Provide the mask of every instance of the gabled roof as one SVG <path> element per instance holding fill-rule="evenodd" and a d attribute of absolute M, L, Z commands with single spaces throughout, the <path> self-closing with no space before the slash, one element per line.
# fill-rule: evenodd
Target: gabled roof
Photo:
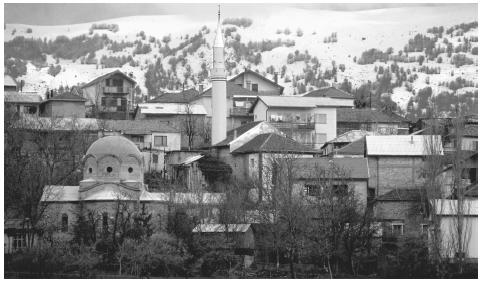
<path fill-rule="evenodd" d="M 116 70 L 103 75 L 102 75 L 98 77 L 86 84 L 81 87 L 81 89 L 88 87 L 97 83 L 114 75 L 118 74 L 122 76 L 127 80 L 133 83 L 134 84 L 136 84 L 136 81 L 121 71 L 120 70 Z"/>
<path fill-rule="evenodd" d="M 168 115 L 184 115 L 190 113 L 193 115 L 206 115 L 207 113 L 203 105 L 197 104 L 175 103 L 142 103 L 137 106 L 139 106 L 139 110 L 141 114 Z"/>
<path fill-rule="evenodd" d="M 362 137 L 362 138 L 355 141 L 339 149 L 334 150 L 334 154 L 337 155 L 359 155 L 364 156 L 365 152 L 365 137 Z"/>
<path fill-rule="evenodd" d="M 35 94 L 31 94 L 21 93 L 13 91 L 6 91 L 4 94 L 4 102 L 11 103 L 41 103 L 43 98 L 39 95 Z"/>
<path fill-rule="evenodd" d="M 369 171 L 367 158 L 335 158 L 331 159 L 322 157 L 320 158 L 299 158 L 294 160 L 294 166 L 296 169 L 296 177 L 302 179 L 313 179 L 322 178 L 325 173 L 327 177 L 332 174 L 333 179 L 369 179 Z"/>
<path fill-rule="evenodd" d="M 476 183 L 474 183 L 465 188 L 464 196 L 465 195 L 467 197 L 474 197 L 478 198 L 478 184 Z"/>
<path fill-rule="evenodd" d="M 235 81 L 238 77 L 242 76 L 246 73 L 248 73 L 258 77 L 263 80 L 281 89 L 279 94 L 282 94 L 283 92 L 284 87 L 260 74 L 249 69 L 245 69 L 244 72 L 239 73 L 241 74 L 236 75 L 228 80 L 230 82 L 231 82 Z"/>
<path fill-rule="evenodd" d="M 249 141 L 232 152 L 234 154 L 242 154 L 259 152 L 282 153 L 307 153 L 311 154 L 316 152 L 315 150 L 299 143 L 294 140 L 282 136 L 278 134 L 272 133 L 267 133 L 265 134 L 261 134 Z"/>
<path fill-rule="evenodd" d="M 392 190 L 387 193 L 377 197 L 378 202 L 379 201 L 419 201 L 424 197 L 423 192 L 421 189 L 407 188 L 403 188 L 401 189 L 396 189 Z"/>
<path fill-rule="evenodd" d="M 354 99 L 354 98 L 351 94 L 337 88 L 333 87 L 326 87 L 324 88 L 319 89 L 311 91 L 310 91 L 302 95 L 302 96 L 309 97 L 328 97 L 332 98 L 349 99 Z"/>
<path fill-rule="evenodd" d="M 86 99 L 77 95 L 69 93 L 63 93 L 65 94 L 58 95 L 48 99 L 44 102 L 53 101 L 76 101 L 83 102 L 87 101 Z"/>
<path fill-rule="evenodd" d="M 271 93 L 267 93 L 263 92 L 263 93 L 251 91 L 251 90 L 244 88 L 230 81 L 227 81 L 226 86 L 227 92 L 226 92 L 228 97 L 234 97 L 238 96 L 239 97 L 243 96 L 256 97 L 260 95 L 260 94 L 267 95 Z M 211 87 L 207 89 L 197 97 L 197 98 L 201 96 L 207 96 L 211 97 L 212 95 L 212 87 Z M 277 95 L 275 92 L 273 95 Z"/>
<path fill-rule="evenodd" d="M 9 75 L 4 74 L 4 86 L 17 87 L 17 85 L 14 79 Z"/>
<path fill-rule="evenodd" d="M 352 130 L 346 132 L 327 142 L 326 143 L 326 144 L 335 143 L 351 143 L 364 137 L 370 135 L 374 135 L 374 132 L 362 130 Z"/>
<path fill-rule="evenodd" d="M 188 103 L 190 102 L 199 95 L 199 93 L 196 89 L 192 88 L 178 93 L 164 93 L 153 99 L 147 102 L 150 103 Z"/>
<path fill-rule="evenodd" d="M 194 233 L 222 233 L 226 232 L 231 233 L 243 233 L 247 232 L 250 227 L 251 224 L 199 224 L 191 231 Z"/>
<path fill-rule="evenodd" d="M 438 152 L 432 154 L 443 155 L 443 149 L 441 140 L 441 136 L 419 135 L 383 135 L 379 136 L 366 136 L 367 156 L 423 156 L 428 155 L 427 145 L 432 139 L 435 147 L 438 147 Z"/>
<path fill-rule="evenodd" d="M 215 145 L 213 146 L 216 147 L 228 146 L 231 141 L 253 128 L 262 122 L 263 121 L 254 121 L 256 122 L 252 122 L 246 123 L 238 127 L 227 132 L 227 134 L 226 138 Z M 236 133 L 236 138 L 235 135 L 235 131 Z"/>
<path fill-rule="evenodd" d="M 258 96 L 257 101 L 251 106 L 250 112 L 252 112 L 256 104 L 262 102 L 268 107 L 281 108 L 305 108 L 328 107 L 353 107 L 353 102 L 350 100 L 344 100 L 336 99 L 325 97 L 315 97 L 293 96 Z"/>
<path fill-rule="evenodd" d="M 354 109 L 342 108 L 337 110 L 337 122 L 346 122 L 365 123 L 369 122 L 376 123 L 395 123 L 408 122 L 407 120 L 400 116 L 396 114 L 392 113 L 385 113 L 381 111 L 377 110 L 369 109 Z"/>

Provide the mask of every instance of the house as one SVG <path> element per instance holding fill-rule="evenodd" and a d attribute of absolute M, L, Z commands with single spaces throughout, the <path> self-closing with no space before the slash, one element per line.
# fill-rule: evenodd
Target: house
<path fill-rule="evenodd" d="M 307 92 L 307 93 L 301 95 L 301 96 L 310 97 L 327 97 L 331 98 L 348 99 L 353 100 L 354 98 L 351 94 L 339 89 L 332 86 L 328 86 L 330 87 L 326 87 Z"/>
<path fill-rule="evenodd" d="M 17 84 L 16 82 L 11 76 L 4 74 L 4 92 L 11 91 L 16 92 L 17 90 Z"/>
<path fill-rule="evenodd" d="M 4 222 L 4 254 L 11 254 L 25 248 L 28 248 L 37 245 L 39 238 L 39 230 L 32 226 L 28 218 L 26 219 L 6 218 Z"/>
<path fill-rule="evenodd" d="M 273 81 L 260 74 L 249 69 L 245 69 L 242 73 L 236 75 L 228 80 L 228 82 L 231 82 L 237 85 L 250 91 L 257 92 L 261 95 L 273 94 L 282 95 L 284 88 L 283 86 L 279 85 L 277 81 Z M 275 75 L 275 80 L 278 78 Z"/>
<path fill-rule="evenodd" d="M 352 130 L 362 130 L 374 132 L 378 135 L 389 135 L 408 134 L 409 128 L 409 121 L 398 115 L 393 113 L 386 113 L 379 110 L 371 109 L 349 109 L 346 108 L 342 109 L 337 109 L 337 135 L 339 135 Z"/>
<path fill-rule="evenodd" d="M 294 160 L 295 176 L 295 184 L 297 191 L 301 191 L 308 198 L 317 196 L 321 194 L 321 190 L 328 189 L 333 190 L 336 194 L 341 193 L 346 193 L 349 188 L 353 189 L 355 194 L 363 205 L 360 207 L 365 209 L 368 197 L 368 183 L 369 175 L 368 162 L 367 158 L 362 157 L 352 158 L 336 158 L 332 159 L 323 157 L 321 158 L 298 158 Z"/>
<path fill-rule="evenodd" d="M 153 120 L 162 122 L 178 130 L 181 134 L 181 148 L 189 148 L 189 139 L 188 134 L 192 134 L 194 139 L 192 146 L 196 148 L 196 145 L 205 143 L 203 136 L 203 132 L 209 132 L 208 126 L 208 122 L 206 118 L 207 112 L 203 106 L 194 104 L 194 105 L 183 103 L 143 103 L 138 105 L 135 111 L 135 120 L 140 121 L 146 121 Z"/>
<path fill-rule="evenodd" d="M 338 108 L 353 108 L 353 100 L 322 97 L 281 96 L 259 96 L 250 110 L 254 115 L 254 121 L 266 121 L 271 122 L 278 128 L 289 136 L 301 143 L 316 149 L 320 149 L 328 140 L 334 139 L 337 135 L 337 118 L 336 113 Z"/>
<path fill-rule="evenodd" d="M 85 105 L 86 99 L 77 95 L 70 93 L 65 93 L 60 95 L 54 96 L 47 95 L 47 99 L 40 104 L 40 116 L 45 117 L 68 117 L 85 118 L 86 113 L 86 109 Z"/>
<path fill-rule="evenodd" d="M 248 112 L 250 108 L 256 100 L 259 93 L 242 87 L 231 81 L 227 81 L 226 85 L 227 101 L 227 131 L 238 127 L 245 123 L 253 121 L 253 113 Z M 210 87 L 191 100 L 191 104 L 196 105 L 203 105 L 207 112 L 208 119 L 211 119 L 212 115 L 212 88 Z M 276 93 L 271 93 L 271 95 L 279 95 Z"/>
<path fill-rule="evenodd" d="M 195 97 L 199 95 L 199 93 L 196 89 L 192 88 L 179 92 L 167 93 L 163 93 L 155 98 L 148 101 L 145 103 L 190 103 Z"/>
<path fill-rule="evenodd" d="M 255 236 L 251 224 L 198 224 L 192 231 L 196 236 L 201 237 L 206 241 L 208 246 L 217 247 L 224 250 L 234 250 L 235 255 L 243 256 L 243 268 L 249 268 L 254 261 L 255 255 Z"/>
<path fill-rule="evenodd" d="M 4 98 L 5 108 L 20 114 L 26 114 L 38 116 L 40 112 L 39 109 L 42 102 L 42 97 L 37 94 L 26 93 L 10 91 L 6 91 L 4 94 Z"/>
<path fill-rule="evenodd" d="M 203 152 L 199 151 L 190 151 L 180 150 L 178 151 L 173 151 L 167 152 L 166 157 L 167 176 L 169 180 L 184 187 L 188 192 L 198 192 L 204 190 L 209 186 L 200 168 L 199 160 L 204 157 Z"/>
<path fill-rule="evenodd" d="M 372 132 L 367 131 L 363 130 L 352 130 L 339 135 L 336 138 L 325 143 L 321 149 L 322 153 L 322 155 L 332 155 L 338 151 L 340 149 L 366 136 L 370 135 L 374 135 L 374 133 Z M 362 152 L 363 156 L 364 152 Z"/>
<path fill-rule="evenodd" d="M 136 81 L 130 76 L 118 70 L 114 71 L 100 76 L 89 82 L 81 87 L 83 93 L 83 97 L 87 100 L 86 105 L 88 109 L 89 117 L 113 119 L 129 119 L 130 111 L 134 111 L 134 102 Z"/>
<path fill-rule="evenodd" d="M 441 253 L 444 258 L 455 258 L 459 256 L 469 259 L 471 261 L 477 261 L 478 257 L 478 199 L 463 198 L 462 200 L 454 199 L 435 199 L 432 203 L 434 206 L 436 212 L 434 217 L 438 218 L 439 221 L 434 221 L 440 224 L 438 231 L 440 231 L 441 243 Z M 458 217 L 461 217 L 461 240 L 463 244 L 464 254 L 458 255 Z M 463 204 L 459 205 L 460 200 Z"/>

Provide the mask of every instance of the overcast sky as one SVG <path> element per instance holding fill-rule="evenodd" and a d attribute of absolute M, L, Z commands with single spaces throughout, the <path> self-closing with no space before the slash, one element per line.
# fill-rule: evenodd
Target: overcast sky
<path fill-rule="evenodd" d="M 22 3 L 18 4 L 4 4 L 4 18 L 6 23 L 17 23 L 37 25 L 59 25 L 72 24 L 104 20 L 114 18 L 138 15 L 184 14 L 201 19 L 211 18 L 214 9 L 216 11 L 216 4 L 158 4 L 154 3 L 144 4 L 116 4 L 112 3 L 68 4 L 53 3 L 45 4 L 37 4 Z M 291 4 L 222 4 L 223 13 L 225 17 L 230 16 L 244 16 L 249 17 L 252 13 L 262 12 L 267 9 L 273 9 L 282 6 L 291 5 L 309 9 L 353 10 L 357 10 L 387 8 L 414 5 L 442 5 L 440 4 L 305 4 L 301 5 Z"/>

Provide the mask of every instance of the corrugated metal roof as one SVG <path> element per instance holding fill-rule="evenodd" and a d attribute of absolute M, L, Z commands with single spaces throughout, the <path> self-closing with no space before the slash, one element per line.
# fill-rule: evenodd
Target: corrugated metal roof
<path fill-rule="evenodd" d="M 353 101 L 346 99 L 339 99 L 323 97 L 314 97 L 292 96 L 259 96 L 259 99 L 269 107 L 288 108 L 305 108 L 328 107 L 353 107 Z"/>
<path fill-rule="evenodd" d="M 393 156 L 423 156 L 428 154 L 427 146 L 432 140 L 437 148 L 438 155 L 443 155 L 443 149 L 441 141 L 441 136 L 419 135 L 384 135 L 380 136 L 366 136 L 367 155 L 372 156 L 376 155 Z"/>
<path fill-rule="evenodd" d="M 55 202 L 74 201 L 78 201 L 80 200 L 79 193 L 79 186 L 49 186 L 49 185 L 44 187 L 42 196 L 41 198 L 41 202 Z"/>
<path fill-rule="evenodd" d="M 300 158 L 294 160 L 294 167 L 297 168 L 296 177 L 303 179 L 309 179 L 320 178 L 322 173 L 336 174 L 331 177 L 338 179 L 365 179 L 369 178 L 369 171 L 367 158 L 335 158 L 331 159 L 323 157 L 321 158 Z"/>
<path fill-rule="evenodd" d="M 189 112 L 194 115 L 205 115 L 207 114 L 206 110 L 203 105 L 195 104 L 190 105 L 187 109 L 187 105 L 182 103 L 144 103 L 139 105 L 139 109 L 142 114 L 159 114 L 157 115 L 166 114 L 186 114 Z"/>
<path fill-rule="evenodd" d="M 255 127 L 259 124 L 263 122 L 261 121 L 256 121 L 254 122 L 250 122 L 243 124 L 240 126 L 227 132 L 227 137 L 222 141 L 213 146 L 217 147 L 229 145 L 231 141 L 248 131 Z M 235 131 L 236 133 L 236 138 L 235 135 Z"/>
<path fill-rule="evenodd" d="M 375 135 L 375 133 L 370 131 L 360 130 L 352 130 L 347 132 L 346 132 L 327 142 L 327 144 L 334 143 L 350 143 L 360 139 L 366 136 L 373 135 Z"/>
<path fill-rule="evenodd" d="M 10 86 L 17 87 L 17 85 L 15 81 L 11 76 L 4 74 L 4 86 Z"/>
<path fill-rule="evenodd" d="M 195 155 L 197 156 L 192 156 L 187 158 L 180 163 L 184 165 L 190 164 L 204 157 L 202 156 L 204 155 Z"/>
<path fill-rule="evenodd" d="M 233 233 L 243 233 L 247 232 L 251 225 L 252 224 L 199 224 L 193 229 L 192 233 L 222 233 L 226 232 Z"/>
<path fill-rule="evenodd" d="M 433 203 L 435 211 L 437 215 L 448 216 L 456 216 L 458 211 L 458 200 L 450 199 L 435 199 Z M 468 216 L 478 216 L 478 199 L 464 199 L 461 211 L 463 215 Z"/>

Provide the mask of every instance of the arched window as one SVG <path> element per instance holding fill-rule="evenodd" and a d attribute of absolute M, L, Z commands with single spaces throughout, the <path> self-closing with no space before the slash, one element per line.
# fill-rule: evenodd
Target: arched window
<path fill-rule="evenodd" d="M 108 213 L 106 212 L 104 212 L 102 216 L 102 231 L 104 234 L 108 233 Z"/>
<path fill-rule="evenodd" d="M 62 213 L 61 226 L 61 231 L 64 232 L 68 232 L 68 215 L 64 213 L 63 215 Z"/>

